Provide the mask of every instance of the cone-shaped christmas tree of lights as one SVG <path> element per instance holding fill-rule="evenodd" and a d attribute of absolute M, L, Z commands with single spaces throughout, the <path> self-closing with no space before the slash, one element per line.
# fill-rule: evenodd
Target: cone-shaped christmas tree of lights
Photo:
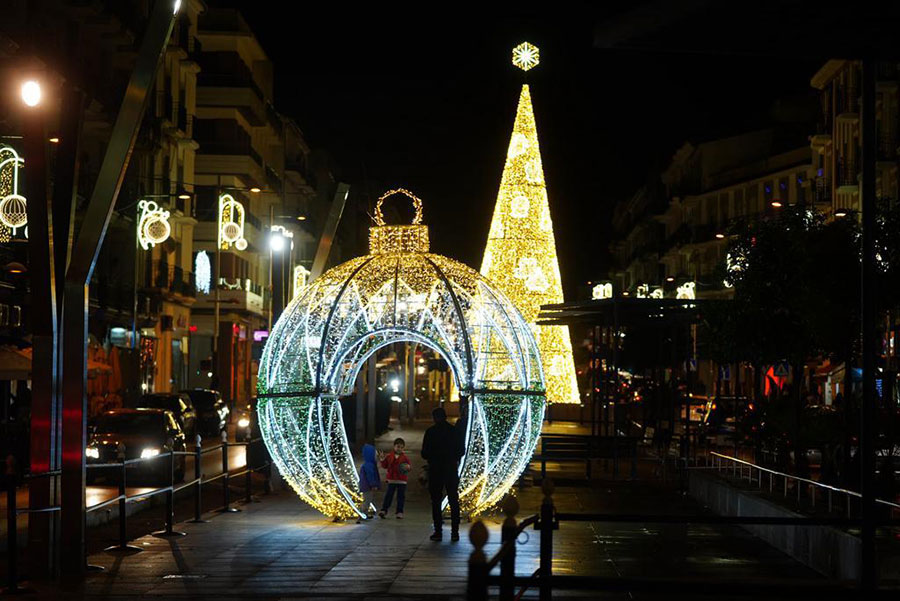
<path fill-rule="evenodd" d="M 560 272 L 529 88 L 526 83 L 522 88 L 515 121 L 481 269 L 482 273 L 510 298 L 532 327 L 540 350 L 546 380 L 548 401 L 556 403 L 576 403 L 580 401 L 569 332 L 566 326 L 535 326 L 540 305 L 563 302 Z M 538 64 L 538 49 L 524 42 L 513 50 L 513 63 L 525 72 Z"/>

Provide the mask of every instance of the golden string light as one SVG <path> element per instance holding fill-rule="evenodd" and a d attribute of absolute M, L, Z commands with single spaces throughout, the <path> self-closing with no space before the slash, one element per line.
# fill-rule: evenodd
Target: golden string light
<path fill-rule="evenodd" d="M 532 327 L 542 358 L 547 386 L 547 401 L 553 403 L 579 403 L 580 399 L 568 326 L 539 326 L 535 324 L 541 305 L 563 302 L 561 280 L 547 193 L 544 180 L 538 139 L 529 88 L 526 84 L 521 91 L 518 107 L 480 273 L 497 286 L 512 301 Z M 535 47 L 531 66 L 537 65 L 537 51 Z M 522 48 L 520 55 L 529 49 Z"/>

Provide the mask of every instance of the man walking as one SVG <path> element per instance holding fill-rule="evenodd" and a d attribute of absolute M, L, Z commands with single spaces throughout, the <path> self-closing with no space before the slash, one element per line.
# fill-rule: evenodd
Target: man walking
<path fill-rule="evenodd" d="M 458 488 L 459 483 L 458 470 L 458 463 L 464 452 L 464 438 L 460 430 L 447 422 L 446 411 L 439 407 L 433 410 L 432 415 L 435 423 L 427 429 L 424 435 L 421 455 L 428 463 L 429 492 L 431 499 L 434 531 L 430 538 L 433 541 L 442 541 L 442 516 L 441 505 L 445 490 L 451 511 L 451 541 L 458 541 L 460 516 Z"/>

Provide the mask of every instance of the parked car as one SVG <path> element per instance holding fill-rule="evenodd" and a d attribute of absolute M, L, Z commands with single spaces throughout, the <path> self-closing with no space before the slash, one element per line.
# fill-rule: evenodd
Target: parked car
<path fill-rule="evenodd" d="M 217 437 L 226 429 L 227 417 L 230 411 L 217 390 L 199 389 L 184 390 L 180 393 L 186 395 L 191 399 L 196 415 L 198 433 L 206 437 Z"/>
<path fill-rule="evenodd" d="M 150 459 L 128 466 L 126 477 L 126 483 L 142 483 L 151 481 L 160 484 L 169 483 L 169 456 L 154 458 L 170 450 L 185 451 L 185 434 L 172 413 L 163 409 L 142 409 L 116 409 L 102 413 L 92 424 L 90 437 L 86 450 L 87 464 L 117 463 L 119 444 L 124 445 L 124 456 L 126 460 L 139 458 Z M 88 470 L 88 476 L 92 480 L 102 477 L 117 483 L 120 476 L 117 468 L 100 469 Z M 175 459 L 175 480 L 180 482 L 184 478 L 186 457 L 178 455 Z"/>
<path fill-rule="evenodd" d="M 191 399 L 187 394 L 179 393 L 155 393 L 143 395 L 134 406 L 136 408 L 150 408 L 163 409 L 171 412 L 179 423 L 186 436 L 193 438 L 196 434 L 196 414 Z"/>

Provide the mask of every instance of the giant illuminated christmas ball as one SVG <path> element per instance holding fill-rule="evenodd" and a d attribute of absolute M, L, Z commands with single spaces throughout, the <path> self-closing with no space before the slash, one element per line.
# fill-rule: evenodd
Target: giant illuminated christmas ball
<path fill-rule="evenodd" d="M 478 272 L 456 261 L 429 252 L 428 228 L 422 222 L 421 200 L 403 189 L 385 193 L 376 206 L 375 224 L 370 230 L 370 253 L 334 267 L 306 287 L 285 310 L 268 339 L 260 363 L 258 414 L 262 435 L 281 474 L 302 499 L 326 515 L 340 517 L 359 516 L 358 473 L 349 448 L 338 399 L 353 392 L 360 367 L 377 349 L 396 342 L 421 343 L 439 352 L 450 365 L 459 391 L 470 398 L 469 416 L 465 423 L 466 454 L 460 464 L 460 499 L 464 510 L 477 514 L 500 501 L 530 461 L 541 427 L 546 402 L 544 378 L 538 348 L 528 325 L 513 304 Z M 411 197 L 417 210 L 411 225 L 385 225 L 380 208 L 387 195 L 399 192 Z"/>

